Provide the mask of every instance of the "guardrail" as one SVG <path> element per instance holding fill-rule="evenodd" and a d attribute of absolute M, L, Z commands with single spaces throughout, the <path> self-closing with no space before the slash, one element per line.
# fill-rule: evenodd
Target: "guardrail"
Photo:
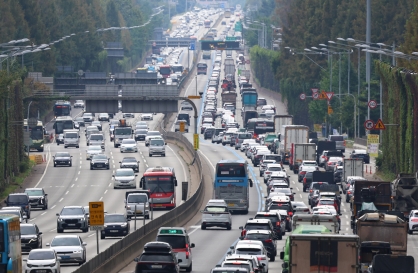
<path fill-rule="evenodd" d="M 158 229 L 162 226 L 181 226 L 188 222 L 195 214 L 200 207 L 204 196 L 204 189 L 202 163 L 200 157 L 196 155 L 195 164 L 197 165 L 200 178 L 200 183 L 198 188 L 188 200 L 174 209 L 149 222 L 145 225 L 118 241 L 107 249 L 100 253 L 96 256 L 74 271 L 72 273 L 116 272 L 132 262 L 135 257 L 139 256 L 145 243 L 155 240 Z M 163 135 L 166 140 L 179 142 L 190 152 L 194 155 L 195 153 L 193 146 L 181 133 L 169 132 L 162 131 Z"/>

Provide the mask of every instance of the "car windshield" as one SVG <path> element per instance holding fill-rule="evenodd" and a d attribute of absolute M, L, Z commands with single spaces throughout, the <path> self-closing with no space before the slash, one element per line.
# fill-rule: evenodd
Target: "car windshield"
<path fill-rule="evenodd" d="M 156 131 L 149 131 L 148 133 L 147 131 L 147 136 L 160 136 L 161 135 L 160 132 Z"/>
<path fill-rule="evenodd" d="M 74 119 L 76 120 L 74 121 L 80 122 L 84 122 L 84 119 L 82 117 L 78 117 Z"/>
<path fill-rule="evenodd" d="M 134 176 L 134 173 L 132 169 L 123 169 L 121 170 L 117 170 L 115 174 L 115 176 Z"/>
<path fill-rule="evenodd" d="M 28 260 L 46 260 L 55 259 L 54 251 L 34 251 L 29 253 Z"/>
<path fill-rule="evenodd" d="M 153 139 L 152 141 L 151 139 L 150 145 L 155 146 L 164 146 L 164 141 L 161 139 Z"/>
<path fill-rule="evenodd" d="M 240 248 L 237 248 L 235 253 L 237 254 L 252 255 L 261 255 L 263 254 L 261 250 L 262 249 L 253 248 L 244 247 Z"/>
<path fill-rule="evenodd" d="M 319 204 L 324 205 L 333 205 L 334 203 L 334 201 L 332 200 L 319 200 Z"/>
<path fill-rule="evenodd" d="M 226 212 L 227 210 L 227 208 L 219 206 L 207 206 L 205 209 L 205 211 L 213 213 L 217 213 Z"/>
<path fill-rule="evenodd" d="M 148 202 L 147 196 L 142 194 L 140 195 L 130 195 L 129 194 L 127 203 L 137 203 L 139 204 Z"/>
<path fill-rule="evenodd" d="M 8 214 L 16 215 L 20 217 L 21 216 L 19 211 L 17 210 L 0 210 L 0 213 L 1 215 Z"/>
<path fill-rule="evenodd" d="M 269 208 L 269 210 L 288 210 L 290 207 L 290 205 L 285 203 L 273 203 Z"/>
<path fill-rule="evenodd" d="M 105 220 L 104 218 L 105 223 L 120 222 L 126 222 L 126 219 L 124 215 L 105 215 Z"/>
<path fill-rule="evenodd" d="M 70 154 L 65 152 L 60 152 L 62 153 L 56 153 L 55 157 L 70 157 Z"/>
<path fill-rule="evenodd" d="M 161 262 L 175 262 L 173 261 L 173 257 L 171 254 L 161 253 L 145 253 L 141 255 L 140 260 L 140 261 L 144 261 Z"/>
<path fill-rule="evenodd" d="M 268 170 L 271 171 L 282 171 L 282 168 L 280 167 L 269 167 Z"/>
<path fill-rule="evenodd" d="M 103 140 L 103 135 L 91 135 L 90 138 L 90 140 Z"/>
<path fill-rule="evenodd" d="M 99 146 L 89 146 L 88 150 L 89 149 L 91 151 L 95 151 L 100 150 L 101 152 L 101 147 Z"/>
<path fill-rule="evenodd" d="M 82 208 L 63 208 L 62 212 L 61 210 L 61 215 L 69 216 L 78 215 L 82 215 L 84 214 Z"/>
<path fill-rule="evenodd" d="M 306 166 L 317 166 L 317 163 L 315 162 L 303 162 L 303 165 Z"/>
<path fill-rule="evenodd" d="M 186 248 L 186 241 L 184 236 L 168 235 L 161 235 L 157 236 L 157 241 L 161 242 L 165 242 L 169 244 L 170 244 L 173 249 Z"/>
<path fill-rule="evenodd" d="M 247 234 L 245 238 L 248 240 L 258 240 L 262 241 L 270 239 L 270 235 L 268 234 L 256 233 L 252 233 L 254 234 Z"/>
<path fill-rule="evenodd" d="M 245 227 L 246 230 L 270 230 L 270 229 L 269 225 L 265 224 L 251 223 L 249 225 L 248 223 Z"/>
<path fill-rule="evenodd" d="M 282 192 L 288 194 L 292 193 L 291 192 L 290 188 L 277 188 L 276 187 L 275 192 Z"/>
<path fill-rule="evenodd" d="M 31 225 L 27 226 L 22 226 L 20 227 L 21 233 L 21 235 L 31 235 L 36 234 L 36 231 L 35 226 Z"/>
<path fill-rule="evenodd" d="M 132 157 L 127 157 L 123 159 L 122 162 L 132 162 L 137 163 L 137 162 L 136 158 Z"/>
<path fill-rule="evenodd" d="M 93 156 L 93 160 L 102 159 L 106 160 L 107 158 L 107 156 L 103 154 L 98 154 L 100 155 L 95 155 Z"/>
<path fill-rule="evenodd" d="M 30 196 L 43 196 L 43 191 L 39 189 L 34 189 L 32 190 L 25 190 L 25 193 L 29 194 L 27 195 Z"/>
<path fill-rule="evenodd" d="M 136 144 L 135 140 L 131 139 L 124 139 L 122 142 L 122 144 Z"/>
<path fill-rule="evenodd" d="M 52 242 L 51 241 L 51 245 L 52 247 L 63 246 L 80 246 L 80 241 L 78 237 L 58 237 L 54 238 Z"/>

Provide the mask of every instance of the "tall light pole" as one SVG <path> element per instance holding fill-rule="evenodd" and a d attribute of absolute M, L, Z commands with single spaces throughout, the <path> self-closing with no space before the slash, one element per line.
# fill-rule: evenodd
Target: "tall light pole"
<path fill-rule="evenodd" d="M 371 42 L 371 0 L 367 0 L 367 9 L 366 28 L 366 41 L 369 46 Z M 370 100 L 370 92 L 371 64 L 371 57 L 369 52 L 366 52 L 366 77 L 368 85 L 368 103 Z M 370 107 L 367 107 L 367 118 L 369 121 L 370 117 Z"/>

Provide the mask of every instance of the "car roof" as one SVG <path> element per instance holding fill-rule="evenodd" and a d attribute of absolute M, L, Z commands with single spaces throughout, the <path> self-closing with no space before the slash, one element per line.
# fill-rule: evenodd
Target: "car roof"
<path fill-rule="evenodd" d="M 249 224 L 247 223 L 252 223 L 265 224 L 269 224 L 267 223 L 272 222 L 268 219 L 250 219 L 245 223 Z"/>
<path fill-rule="evenodd" d="M 67 234 L 65 235 L 57 235 L 53 238 L 55 239 L 56 238 L 80 238 L 80 237 L 79 235 L 71 234 Z"/>
<path fill-rule="evenodd" d="M 236 245 L 243 244 L 253 244 L 262 246 L 264 244 L 261 241 L 257 240 L 241 240 L 243 241 L 238 241 Z"/>
<path fill-rule="evenodd" d="M 271 231 L 267 230 L 250 230 L 246 231 L 246 234 L 271 234 Z"/>
<path fill-rule="evenodd" d="M 12 195 L 24 195 L 28 196 L 27 193 L 10 193 L 9 196 Z"/>

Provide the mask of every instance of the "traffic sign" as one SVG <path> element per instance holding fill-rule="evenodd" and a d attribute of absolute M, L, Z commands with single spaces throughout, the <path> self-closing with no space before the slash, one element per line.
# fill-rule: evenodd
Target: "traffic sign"
<path fill-rule="evenodd" d="M 104 224 L 104 202 L 100 201 L 98 202 L 89 202 L 89 208 L 90 222 L 90 226 L 103 226 Z"/>
<path fill-rule="evenodd" d="M 313 96 L 314 101 L 315 100 L 319 99 L 319 93 L 313 93 L 312 98 Z"/>
<path fill-rule="evenodd" d="M 322 100 L 327 99 L 327 95 L 325 91 L 322 91 L 319 95 L 319 99 Z"/>
<path fill-rule="evenodd" d="M 375 126 L 375 124 L 373 120 L 366 120 L 364 123 L 364 128 L 367 130 L 373 130 Z"/>
<path fill-rule="evenodd" d="M 315 94 L 313 93 L 318 93 L 319 89 L 317 88 L 311 88 L 312 93 Z"/>
<path fill-rule="evenodd" d="M 185 130 L 185 122 L 183 121 L 181 121 L 179 125 L 179 131 L 183 133 Z"/>
<path fill-rule="evenodd" d="M 193 135 L 194 137 L 194 149 L 197 150 L 199 149 L 199 134 L 195 134 Z"/>
<path fill-rule="evenodd" d="M 326 92 L 327 99 L 330 100 L 331 100 L 331 99 L 334 94 L 334 92 Z"/>
<path fill-rule="evenodd" d="M 301 101 L 302 100 L 305 100 L 306 99 L 306 95 L 303 93 L 301 93 L 299 97 Z"/>
<path fill-rule="evenodd" d="M 385 130 L 386 128 L 384 124 L 381 119 L 378 119 L 378 120 L 375 125 L 373 129 L 378 130 Z"/>
<path fill-rule="evenodd" d="M 239 50 L 240 48 L 240 42 L 238 41 L 207 41 L 201 40 L 201 50 Z"/>
<path fill-rule="evenodd" d="M 377 102 L 374 100 L 370 100 L 368 103 L 368 107 L 372 109 L 376 108 L 377 106 Z"/>
<path fill-rule="evenodd" d="M 331 114 L 333 114 L 333 110 L 331 106 L 329 104 L 328 106 L 328 112 L 329 116 Z"/>
<path fill-rule="evenodd" d="M 191 99 L 199 99 L 202 97 L 200 96 L 189 95 L 188 98 Z"/>
<path fill-rule="evenodd" d="M 190 43 L 190 45 L 189 49 L 191 50 L 195 50 L 195 43 Z"/>
<path fill-rule="evenodd" d="M 236 41 L 236 37 L 232 36 L 228 36 L 224 39 L 227 41 Z"/>

